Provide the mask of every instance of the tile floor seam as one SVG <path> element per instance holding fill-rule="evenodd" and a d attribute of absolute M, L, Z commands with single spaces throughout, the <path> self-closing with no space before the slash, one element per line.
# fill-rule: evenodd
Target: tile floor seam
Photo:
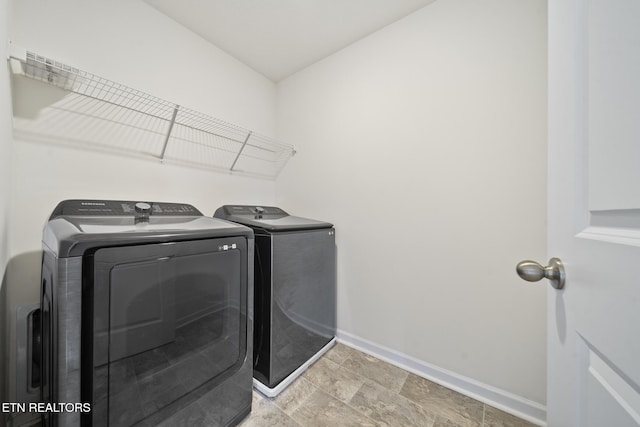
<path fill-rule="evenodd" d="M 352 405 L 351 402 L 356 394 L 364 387 L 367 381 L 372 381 L 360 374 L 349 369 L 341 365 L 336 363 L 339 366 L 355 375 L 359 378 L 363 380 L 363 383 L 349 399 L 350 400 L 346 401 L 335 395 L 331 392 L 325 389 L 319 385 L 308 379 L 307 380 L 312 384 L 319 390 L 326 393 L 330 396 L 341 402 L 361 415 L 370 420 L 376 425 L 381 425 L 382 423 L 378 422 L 374 419 L 367 415 L 357 408 Z M 380 386 L 397 395 L 404 398 L 405 397 L 401 396 L 396 392 L 383 385 L 376 382 Z M 302 406 L 301 404 L 296 410 Z M 308 396 L 305 400 L 306 400 L 310 397 Z M 348 358 L 344 360 L 346 361 Z"/>
<path fill-rule="evenodd" d="M 290 412 L 292 413 L 299 409 L 304 403 L 308 401 L 313 392 L 303 398 Z M 282 410 L 284 413 L 290 416 L 290 414 L 286 412 L 286 409 L 280 406 L 277 402 L 277 396 L 272 398 L 264 397 L 266 398 L 273 402 L 275 406 Z M 316 388 L 314 389 L 319 389 L 319 387 L 312 382 L 307 379 L 303 379 L 308 382 Z M 301 380 L 304 378 L 300 377 L 295 380 Z"/>
<path fill-rule="evenodd" d="M 368 416 L 361 411 L 349 404 L 349 402 L 346 402 L 338 397 L 318 387 L 317 389 L 322 392 L 325 393 L 339 402 L 343 404 L 362 416 L 371 421 L 374 425 L 379 426 L 382 424 L 373 419 Z M 299 408 L 300 410 L 300 407 L 296 409 L 296 412 Z"/>
<path fill-rule="evenodd" d="M 428 427 L 433 427 L 437 418 L 437 415 L 427 408 L 419 404 L 408 399 L 407 398 L 396 393 L 391 390 L 387 389 L 388 390 L 393 393 L 395 393 L 396 397 L 400 397 L 402 399 L 407 401 L 408 402 L 412 403 L 418 407 L 423 410 L 433 419 L 430 426 Z M 363 412 L 357 409 L 357 408 L 353 408 L 356 410 L 360 413 L 364 413 Z M 385 425 L 389 425 L 387 424 L 385 423 Z"/>
<path fill-rule="evenodd" d="M 256 394 L 260 397 L 261 402 L 264 402 L 264 404 L 272 406 L 278 411 L 281 412 L 284 417 L 292 423 L 294 427 L 306 427 L 300 423 L 292 417 L 276 404 L 275 403 L 275 398 L 271 398 L 266 396 L 254 389 L 251 393 Z M 240 425 L 243 425 L 246 421 L 251 419 L 251 415 L 250 415 L 242 421 Z M 253 401 L 252 408 L 252 414 L 255 410 L 257 405 Z M 259 414 L 261 412 L 256 411 L 255 414 Z"/>
<path fill-rule="evenodd" d="M 355 372 L 345 368 L 359 377 L 364 378 L 364 383 L 349 400 L 346 404 L 358 412 L 364 415 L 370 419 L 373 419 L 352 405 L 351 402 L 367 383 L 372 383 L 386 390 L 396 398 L 410 404 L 412 404 L 424 411 L 433 419 L 429 427 L 433 427 L 437 418 L 437 414 L 432 411 L 431 408 L 423 406 L 419 403 L 412 400 L 407 397 L 400 394 L 400 391 L 408 379 L 408 375 L 403 382 L 399 391 L 394 390 L 374 380 L 369 379 Z M 342 400 L 335 396 L 329 393 L 338 400 Z M 373 421 L 377 423 L 374 419 Z"/>
<path fill-rule="evenodd" d="M 300 427 L 304 427 L 304 425 L 299 422 L 292 417 L 288 414 L 283 411 L 282 411 L 288 419 L 292 421 L 295 425 Z"/>
<path fill-rule="evenodd" d="M 360 373 L 348 368 L 344 365 L 350 358 L 349 356 L 343 363 L 343 364 L 339 366 L 346 371 L 348 371 L 357 376 L 364 379 L 364 381 L 372 381 L 381 386 L 392 391 L 390 388 L 383 384 L 378 382 L 378 381 L 367 378 Z M 406 382 L 406 377 L 405 380 Z"/>
<path fill-rule="evenodd" d="M 300 427 L 304 427 L 304 425 L 299 422 L 290 415 L 285 412 L 276 405 L 275 404 L 276 408 L 280 409 L 287 419 L 288 419 L 292 422 L 297 426 Z"/>
<path fill-rule="evenodd" d="M 341 401 L 347 405 L 349 407 L 373 422 L 374 425 L 378 425 L 379 426 L 383 424 L 379 422 L 378 422 L 362 412 L 362 411 L 356 408 L 350 403 L 353 398 L 353 395 L 352 398 L 348 401 L 350 402 L 345 402 L 339 399 L 335 396 L 332 396 L 335 398 Z M 363 386 L 364 388 L 364 383 L 354 395 L 358 393 Z"/>
<path fill-rule="evenodd" d="M 396 391 L 389 389 L 385 387 L 387 390 L 394 394 L 397 398 L 411 404 L 415 405 L 425 411 L 429 414 L 434 417 L 434 423 L 437 416 L 430 407 L 422 405 L 422 404 L 418 402 L 413 400 L 408 397 L 401 394 L 400 391 Z"/>
<path fill-rule="evenodd" d="M 337 398 L 338 400 L 343 401 L 343 400 L 338 397 L 331 392 L 331 391 L 326 389 L 319 384 L 314 383 L 311 379 L 307 378 L 307 380 L 317 388 L 330 395 Z M 337 365 L 343 369 L 354 375 L 360 380 L 362 380 L 363 384 L 366 382 L 367 378 L 363 377 L 362 375 L 347 368 L 341 365 L 336 363 L 336 365 Z M 353 394 L 349 399 L 350 400 L 352 399 L 355 394 L 359 391 L 362 386 L 362 384 Z M 308 368 L 310 369 L 313 365 Z"/>
<path fill-rule="evenodd" d="M 387 362 L 380 360 L 382 359 L 377 359 L 384 363 L 397 368 L 401 370 L 405 373 L 407 374 L 407 376 L 404 380 L 400 389 L 400 391 L 406 382 L 410 373 L 411 372 L 404 370 L 406 369 L 401 368 Z M 353 373 L 361 376 L 362 375 L 349 368 L 345 366 L 343 366 L 346 361 L 352 358 L 348 357 L 343 363 L 343 364 L 339 366 L 343 367 L 346 370 Z M 378 382 L 379 381 L 371 380 L 390 390 L 396 392 L 385 385 Z M 371 357 L 375 357 L 370 355 L 369 355 Z M 399 393 L 399 390 L 398 392 L 395 393 Z"/>

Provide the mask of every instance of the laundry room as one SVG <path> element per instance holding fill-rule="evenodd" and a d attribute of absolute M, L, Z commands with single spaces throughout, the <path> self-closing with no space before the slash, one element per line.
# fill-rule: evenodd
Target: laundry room
<path fill-rule="evenodd" d="M 376 425 L 395 425 L 375 413 L 376 400 L 358 401 L 383 373 L 402 380 L 393 391 L 407 406 L 395 402 L 385 407 L 400 420 L 407 407 L 421 404 L 409 391 L 409 382 L 424 379 L 478 403 L 478 411 L 460 417 L 431 409 L 424 425 L 546 425 L 546 286 L 523 282 L 514 271 L 520 259 L 546 259 L 547 167 L 547 6 L 546 0 L 464 0 L 406 1 L 406 11 L 297 67 L 277 68 L 286 61 L 270 51 L 269 70 L 255 65 L 264 53 L 252 27 L 270 28 L 254 19 L 275 20 L 288 38 L 301 40 L 317 51 L 300 9 L 328 19 L 314 24 L 329 37 L 349 19 L 378 10 L 364 1 L 351 1 L 324 14 L 324 2 L 307 1 L 299 10 L 284 2 L 258 3 L 214 1 L 212 6 L 242 12 L 242 7 L 272 8 L 260 16 L 246 9 L 247 18 L 219 30 L 242 41 L 244 30 L 255 57 L 236 57 L 195 31 L 200 2 L 181 7 L 162 1 L 0 0 L 0 40 L 7 58 L 29 51 L 116 84 L 159 103 L 168 100 L 178 113 L 188 111 L 234 129 L 288 150 L 284 160 L 267 173 L 236 167 L 234 155 L 228 159 L 234 166 L 208 168 L 198 150 L 186 161 L 164 161 L 147 153 L 144 143 L 124 142 L 113 117 L 103 126 L 87 126 L 101 110 L 87 110 L 84 121 L 71 121 L 61 108 L 52 121 L 72 131 L 68 137 L 48 137 L 45 126 L 32 133 L 29 124 L 67 94 L 42 82 L 27 84 L 12 59 L 0 72 L 0 270 L 2 274 L 0 332 L 3 345 L 15 341 L 15 307 L 40 299 L 43 264 L 43 230 L 59 203 L 66 200 L 125 201 L 113 209 L 136 210 L 135 202 L 154 202 L 169 213 L 175 204 L 192 206 L 209 221 L 222 206 L 252 206 L 250 216 L 277 215 L 276 208 L 294 217 L 315 219 L 331 226 L 331 246 L 335 251 L 335 346 L 332 360 L 320 361 L 339 378 L 310 372 L 299 377 L 307 387 L 295 409 L 263 393 L 253 397 L 251 417 L 267 414 L 285 425 L 319 425 L 307 420 L 333 419 L 327 407 Z M 0 395 L 2 402 L 16 402 L 16 362 L 25 355 L 3 349 L 0 355 Z M 183 155 L 188 138 L 167 139 L 159 132 L 159 147 L 168 142 L 168 154 Z M 115 149 L 85 141 L 107 135 Z M 490 424 L 493 408 L 512 423 Z M 346 383 L 347 391 L 332 393 L 330 383 Z M 301 55 L 283 48 L 280 55 Z M 175 256 L 159 251 L 156 259 Z M 3 410 L 1 422 L 9 421 L 9 414 Z M 377 361 L 391 366 L 385 372 Z M 130 131 L 144 122 L 127 125 Z"/>

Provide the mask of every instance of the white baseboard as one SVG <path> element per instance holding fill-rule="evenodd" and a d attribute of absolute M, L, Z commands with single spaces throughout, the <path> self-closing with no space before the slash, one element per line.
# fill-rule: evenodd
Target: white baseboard
<path fill-rule="evenodd" d="M 377 344 L 344 331 L 338 330 L 337 335 L 338 342 L 354 348 L 410 372 L 470 397 L 540 426 L 546 426 L 546 406 L 514 394 L 480 382 L 417 359 L 392 349 Z"/>

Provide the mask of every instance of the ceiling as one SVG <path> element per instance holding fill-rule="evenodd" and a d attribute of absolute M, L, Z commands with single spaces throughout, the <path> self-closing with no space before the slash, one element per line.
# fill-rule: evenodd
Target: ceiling
<path fill-rule="evenodd" d="M 421 8 L 436 0 L 180 0 L 145 0 L 153 7 L 223 50 L 237 59 L 275 82 L 279 81 L 323 58 Z"/>

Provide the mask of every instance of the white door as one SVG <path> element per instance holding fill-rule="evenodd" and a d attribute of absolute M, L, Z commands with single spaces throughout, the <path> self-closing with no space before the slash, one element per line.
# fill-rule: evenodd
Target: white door
<path fill-rule="evenodd" d="M 563 290 L 548 290 L 548 427 L 615 427 L 640 426 L 640 0 L 549 0 L 549 94 L 548 255 L 563 259 L 567 280 Z"/>

